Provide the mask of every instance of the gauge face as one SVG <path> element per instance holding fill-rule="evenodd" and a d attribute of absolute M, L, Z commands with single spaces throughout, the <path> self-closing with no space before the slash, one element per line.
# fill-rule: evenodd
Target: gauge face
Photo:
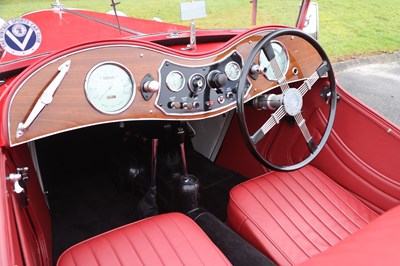
<path fill-rule="evenodd" d="M 275 54 L 275 58 L 280 69 L 283 75 L 286 75 L 289 65 L 289 61 L 286 49 L 284 47 L 282 44 L 276 41 L 272 41 L 271 44 Z M 276 81 L 277 79 L 269 61 L 263 51 L 260 52 L 259 62 L 260 68 L 266 77 L 270 80 Z"/>
<path fill-rule="evenodd" d="M 185 83 L 185 79 L 182 73 L 177 71 L 173 71 L 169 73 L 166 78 L 166 84 L 169 89 L 174 92 L 178 92 L 178 91 L 182 90 Z"/>
<path fill-rule="evenodd" d="M 135 96 L 135 84 L 131 74 L 125 67 L 120 64 L 112 62 L 104 62 L 94 67 L 87 76 L 85 86 L 85 93 L 88 100 L 93 107 L 99 111 L 106 114 L 117 114 L 122 112 L 128 108 L 133 101 Z"/>
<path fill-rule="evenodd" d="M 237 62 L 231 61 L 225 67 L 225 74 L 226 74 L 228 79 L 232 81 L 238 80 L 241 74 L 241 68 Z"/>

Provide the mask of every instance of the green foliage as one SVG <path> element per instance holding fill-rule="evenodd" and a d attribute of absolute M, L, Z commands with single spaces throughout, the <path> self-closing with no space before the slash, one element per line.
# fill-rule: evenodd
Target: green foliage
<path fill-rule="evenodd" d="M 400 50 L 400 0 L 319 0 L 320 30 L 320 41 L 330 57 L 339 60 L 355 56 L 391 52 Z M 251 28 L 251 5 L 249 0 L 235 0 L 225 1 L 207 0 L 207 18 L 200 19 L 196 22 L 198 28 Z M 145 1 L 121 1 L 117 8 L 130 16 L 148 19 L 158 17 L 168 22 L 188 25 L 188 23 L 180 20 L 179 0 L 147 0 Z M 298 11 L 300 1 L 286 0 L 280 0 L 277 7 L 277 1 L 265 0 L 258 0 L 258 8 L 257 25 L 262 25 L 268 23 L 285 23 L 293 20 L 292 26 L 296 18 L 292 16 Z M 7 19 L 13 18 L 30 11 L 50 8 L 53 0 L 40 0 L 32 1 L 28 0 L 12 1 L 0 0 L 0 17 Z M 75 7 L 103 12 L 111 10 L 110 0 L 60 0 L 67 7 Z M 284 6 L 284 10 L 277 9 Z"/>

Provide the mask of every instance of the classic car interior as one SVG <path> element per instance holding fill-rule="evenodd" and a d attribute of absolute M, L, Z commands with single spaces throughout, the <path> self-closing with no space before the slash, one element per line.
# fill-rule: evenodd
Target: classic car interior
<path fill-rule="evenodd" d="M 4 106 L 3 119 L 7 125 L 2 132 L 5 172 L 29 177 L 29 182 L 21 181 L 7 182 L 7 189 L 19 207 L 13 211 L 20 236 L 19 245 L 26 265 L 134 265 L 138 264 L 195 265 L 276 265 L 327 265 L 399 262 L 400 256 L 396 250 L 400 241 L 399 221 L 400 177 L 397 165 L 400 130 L 350 95 L 336 83 L 331 63 L 320 44 L 302 31 L 281 26 L 265 26 L 247 30 L 226 32 L 222 30 L 198 31 L 196 50 L 182 50 L 188 42 L 188 37 L 166 38 L 169 33 L 80 44 L 52 54 L 32 65 L 6 83 L 12 89 L 0 102 Z M 21 186 L 22 194 L 11 193 Z"/>

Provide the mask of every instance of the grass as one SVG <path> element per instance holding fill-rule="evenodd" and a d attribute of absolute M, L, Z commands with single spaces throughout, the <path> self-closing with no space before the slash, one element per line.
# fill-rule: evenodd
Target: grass
<path fill-rule="evenodd" d="M 320 42 L 331 58 L 335 61 L 360 56 L 383 53 L 388 53 L 400 50 L 400 7 L 399 0 L 352 0 L 319 0 L 320 30 Z M 197 20 L 197 26 L 203 28 L 219 28 L 223 27 L 246 28 L 251 27 L 251 5 L 248 0 L 207 0 L 207 18 Z M 182 0 L 165 0 L 123 1 L 117 8 L 132 16 L 149 19 L 159 17 L 168 22 L 188 25 L 180 20 L 179 4 Z M 257 25 L 264 25 L 266 21 L 272 23 L 285 23 L 285 21 L 295 21 L 295 17 L 290 17 L 298 8 L 299 1 L 294 0 L 258 0 L 258 9 Z M 13 1 L 0 0 L 0 17 L 7 19 L 17 17 L 26 12 L 49 8 L 53 0 L 41 0 L 31 1 L 27 0 Z M 110 11 L 110 0 L 88 0 L 84 1 L 74 0 L 60 0 L 66 7 L 76 7 L 103 12 Z M 277 9 L 277 2 L 286 9 L 281 11 Z"/>
<path fill-rule="evenodd" d="M 378 1 L 372 0 L 355 1 L 341 0 L 322 0 L 318 1 L 320 9 L 320 41 L 331 57 L 340 59 L 362 55 L 385 53 L 392 52 L 400 50 L 400 0 L 382 0 Z"/>

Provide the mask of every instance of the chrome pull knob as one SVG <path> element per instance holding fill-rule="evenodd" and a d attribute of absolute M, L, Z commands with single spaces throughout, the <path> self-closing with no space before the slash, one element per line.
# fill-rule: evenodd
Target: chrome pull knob
<path fill-rule="evenodd" d="M 144 85 L 144 91 L 147 92 L 158 92 L 160 90 L 160 86 L 159 82 L 155 80 L 150 80 L 152 81 L 147 81 Z"/>

